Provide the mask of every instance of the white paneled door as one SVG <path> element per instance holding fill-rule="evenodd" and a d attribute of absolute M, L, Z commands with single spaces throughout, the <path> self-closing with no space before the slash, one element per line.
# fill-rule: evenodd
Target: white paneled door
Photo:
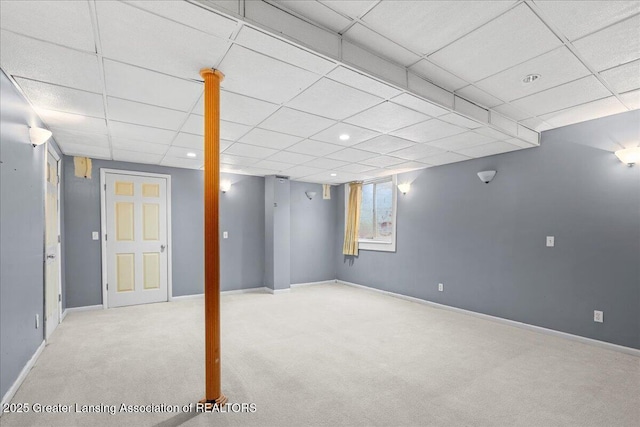
<path fill-rule="evenodd" d="M 166 178 L 112 173 L 105 173 L 105 190 L 106 247 L 107 295 L 108 307 L 114 307 L 168 301 L 168 187 Z"/>
<path fill-rule="evenodd" d="M 61 302 L 60 293 L 60 259 L 59 204 L 59 174 L 58 170 L 59 160 L 53 152 L 48 151 L 45 174 L 46 188 L 45 211 L 45 315 L 44 323 L 46 340 L 50 337 L 60 321 L 60 306 Z"/>

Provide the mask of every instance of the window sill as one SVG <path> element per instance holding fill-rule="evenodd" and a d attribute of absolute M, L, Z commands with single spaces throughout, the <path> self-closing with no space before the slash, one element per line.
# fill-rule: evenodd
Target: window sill
<path fill-rule="evenodd" d="M 359 240 L 359 250 L 381 251 L 388 252 L 395 252 L 396 248 L 394 247 L 396 246 L 394 242 L 389 242 L 369 240 Z"/>

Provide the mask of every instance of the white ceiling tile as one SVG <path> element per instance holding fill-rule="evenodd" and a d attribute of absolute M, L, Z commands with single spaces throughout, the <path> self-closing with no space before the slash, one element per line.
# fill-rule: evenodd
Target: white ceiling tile
<path fill-rule="evenodd" d="M 413 141 L 422 143 L 441 138 L 465 132 L 467 129 L 450 124 L 436 119 L 432 119 L 421 123 L 398 130 L 393 132 L 394 135 Z"/>
<path fill-rule="evenodd" d="M 631 91 L 620 95 L 621 100 L 632 110 L 640 109 L 640 90 L 634 90 L 636 91 Z"/>
<path fill-rule="evenodd" d="M 165 156 L 160 163 L 162 165 L 171 167 L 175 167 L 193 169 L 200 169 L 203 165 L 203 161 L 199 159 L 193 159 Z"/>
<path fill-rule="evenodd" d="M 187 120 L 183 125 L 183 126 L 180 130 L 188 133 L 200 135 L 204 135 L 204 116 L 197 114 L 190 114 Z M 228 135 L 222 136 L 224 123 L 231 123 L 229 122 L 220 122 L 221 131 L 220 129 L 221 138 L 233 139 L 235 138 L 228 138 Z M 245 126 L 247 130 L 251 127 Z M 239 126 L 243 126 L 245 125 L 237 125 Z"/>
<path fill-rule="evenodd" d="M 354 18 L 361 17 L 373 4 L 377 3 L 377 0 L 321 0 L 320 2 L 337 11 L 349 17 Z"/>
<path fill-rule="evenodd" d="M 640 88 L 640 59 L 627 64 L 604 71 L 600 73 L 616 92 L 621 93 Z"/>
<path fill-rule="evenodd" d="M 65 155 L 72 156 L 77 156 L 93 158 L 106 159 L 111 159 L 111 155 L 109 147 L 96 146 L 85 144 L 60 143 L 56 140 L 59 146 Z"/>
<path fill-rule="evenodd" d="M 348 123 L 367 128 L 382 132 L 388 132 L 414 124 L 428 119 L 430 117 L 412 110 L 390 102 L 385 102 L 345 120 Z"/>
<path fill-rule="evenodd" d="M 89 52 L 96 52 L 91 17 L 88 2 L 60 1 L 3 1 L 0 17 L 0 27 L 12 31 L 50 42 Z"/>
<path fill-rule="evenodd" d="M 534 117 L 518 122 L 521 124 L 531 129 L 536 131 L 539 132 L 552 128 L 552 126 L 543 121 L 543 120 L 536 117 Z"/>
<path fill-rule="evenodd" d="M 476 129 L 484 125 L 480 123 L 465 117 L 459 114 L 455 113 L 450 113 L 439 117 L 440 120 L 450 123 L 460 127 L 464 127 L 470 129 Z"/>
<path fill-rule="evenodd" d="M 163 129 L 120 122 L 111 120 L 109 123 L 109 129 L 111 136 L 127 140 L 146 141 L 155 143 L 169 145 L 174 138 L 177 132 Z"/>
<path fill-rule="evenodd" d="M 510 144 L 522 148 L 530 148 L 537 147 L 537 145 L 534 145 L 526 141 L 516 138 L 511 138 L 505 141 L 506 142 Z"/>
<path fill-rule="evenodd" d="M 456 93 L 464 98 L 477 104 L 486 107 L 490 108 L 504 103 L 505 102 L 493 96 L 473 85 L 470 85 L 456 91 Z"/>
<path fill-rule="evenodd" d="M 384 83 L 382 83 L 375 79 L 342 66 L 339 66 L 328 74 L 327 77 L 355 88 L 387 99 L 395 96 L 401 93 L 401 91 Z"/>
<path fill-rule="evenodd" d="M 256 125 L 262 121 L 278 109 L 279 105 L 222 90 L 221 92 L 220 107 L 221 120 L 250 125 Z M 204 113 L 203 100 L 194 108 L 194 112 L 203 116 Z"/>
<path fill-rule="evenodd" d="M 204 139 L 202 135 L 198 135 L 181 132 L 175 137 L 175 139 L 171 145 L 187 148 L 202 150 L 204 147 Z"/>
<path fill-rule="evenodd" d="M 392 175 L 396 173 L 396 171 L 395 171 L 390 168 L 378 168 L 380 169 L 370 170 L 372 171 L 367 171 L 367 175 L 371 176 L 372 177 L 382 177 Z M 405 172 L 403 170 L 399 170 L 398 174 L 399 173 Z"/>
<path fill-rule="evenodd" d="M 308 71 L 244 48 L 234 44 L 225 57 L 219 68 L 225 72 L 225 78 L 222 83 L 222 87 L 227 90 L 264 100 L 277 103 L 284 103 L 309 86 L 317 79 L 318 75 Z"/>
<path fill-rule="evenodd" d="M 379 133 L 371 130 L 352 125 L 345 123 L 338 123 L 312 136 L 312 139 L 346 146 L 351 146 L 379 135 Z M 340 139 L 340 135 L 348 135 L 350 139 L 344 140 Z"/>
<path fill-rule="evenodd" d="M 328 171 L 325 171 L 318 174 L 311 175 L 297 179 L 298 181 L 322 184 L 328 184 L 335 185 L 345 181 L 339 178 L 341 177 L 335 176 L 337 177 L 332 177 Z"/>
<path fill-rule="evenodd" d="M 344 166 L 342 166 L 336 169 L 337 171 L 344 172 L 359 174 L 362 173 L 376 169 L 376 167 L 362 164 L 352 163 L 353 164 L 348 164 Z"/>
<path fill-rule="evenodd" d="M 241 142 L 253 145 L 276 149 L 280 150 L 293 145 L 302 140 L 302 138 L 262 129 L 258 128 L 254 128 L 239 140 Z"/>
<path fill-rule="evenodd" d="M 51 128 L 69 129 L 73 131 L 93 133 L 107 135 L 107 127 L 105 119 L 85 116 L 43 109 L 37 109 L 36 111 L 41 119 Z"/>
<path fill-rule="evenodd" d="M 326 59 L 297 47 L 284 41 L 244 25 L 235 41 L 250 49 L 279 60 L 315 73 L 321 75 L 326 73 L 332 69 L 336 64 Z"/>
<path fill-rule="evenodd" d="M 102 93 L 102 87 L 97 57 L 95 54 L 86 53 L 25 37 L 3 30 L 0 33 L 0 64 L 3 70 L 11 75 L 79 89 L 97 93 Z"/>
<path fill-rule="evenodd" d="M 169 148 L 169 144 L 161 144 L 150 142 L 129 140 L 127 139 L 112 137 L 111 140 L 111 144 L 112 148 L 116 149 L 129 151 L 131 152 L 146 153 L 154 155 L 164 155 Z"/>
<path fill-rule="evenodd" d="M 513 120 L 520 121 L 529 118 L 533 116 L 533 114 L 516 107 L 511 104 L 506 103 L 499 106 L 494 107 L 491 109 Z"/>
<path fill-rule="evenodd" d="M 457 150 L 457 153 L 470 157 L 476 158 L 481 157 L 490 156 L 507 152 L 518 150 L 521 148 L 503 141 L 494 142 L 474 147 Z"/>
<path fill-rule="evenodd" d="M 230 165 L 243 166 L 247 166 L 256 164 L 259 160 L 256 158 L 237 156 L 224 153 L 220 155 L 220 162 L 226 164 Z"/>
<path fill-rule="evenodd" d="M 341 146 L 307 139 L 286 149 L 288 151 L 298 153 L 311 155 L 321 157 L 326 155 L 343 149 L 345 147 Z"/>
<path fill-rule="evenodd" d="M 345 165 L 349 163 L 343 161 L 325 158 L 317 158 L 305 163 L 305 165 L 322 169 L 334 169 Z"/>
<path fill-rule="evenodd" d="M 278 172 L 294 167 L 295 165 L 287 163 L 278 162 L 269 160 L 260 160 L 253 166 L 257 168 L 272 170 Z"/>
<path fill-rule="evenodd" d="M 541 116 L 540 118 L 555 127 L 559 127 L 619 113 L 627 110 L 616 97 L 610 97 L 563 110 Z"/>
<path fill-rule="evenodd" d="M 235 143 L 225 150 L 225 153 L 235 155 L 241 156 L 258 158 L 263 159 L 277 153 L 277 150 L 271 149 L 269 148 L 250 145 L 239 143 Z"/>
<path fill-rule="evenodd" d="M 415 143 L 401 138 L 389 135 L 382 135 L 359 144 L 352 147 L 354 148 L 381 154 L 384 154 L 417 145 Z"/>
<path fill-rule="evenodd" d="M 324 170 L 320 169 L 307 166 L 295 166 L 282 172 L 294 179 L 297 178 L 307 176 L 320 173 Z"/>
<path fill-rule="evenodd" d="M 502 12 L 512 5 L 508 2 L 493 1 L 475 2 L 452 2 L 418 1 L 387 2 L 383 1 L 362 19 L 373 29 L 407 47 L 418 54 L 428 54 L 458 38 Z"/>
<path fill-rule="evenodd" d="M 245 134 L 252 127 L 236 123 L 225 121 L 221 121 L 220 126 L 220 137 L 227 140 L 234 141 L 241 137 L 241 136 Z"/>
<path fill-rule="evenodd" d="M 234 141 L 232 141 L 221 139 L 219 145 L 220 152 L 222 152 L 224 151 L 234 143 Z"/>
<path fill-rule="evenodd" d="M 640 12 L 640 3 L 636 1 L 546 1 L 536 0 L 535 3 L 543 12 L 559 29 L 568 39 L 573 40 L 621 20 L 636 13 Z"/>
<path fill-rule="evenodd" d="M 297 96 L 287 103 L 288 107 L 337 120 L 341 120 L 368 108 L 380 103 L 383 99 L 369 94 L 329 79 L 323 78 Z"/>
<path fill-rule="evenodd" d="M 433 61 L 472 83 L 495 73 L 539 55 L 561 45 L 560 41 L 536 15 L 525 4 L 521 4 L 484 26 L 457 40 L 429 57 Z M 481 2 L 478 6 L 483 7 L 485 3 Z"/>
<path fill-rule="evenodd" d="M 190 111 L 194 104 L 203 93 L 203 84 L 174 77 L 125 64 L 105 59 L 104 64 L 106 94 L 111 96 L 183 111 Z"/>
<path fill-rule="evenodd" d="M 147 0 L 139 1 L 128 1 L 126 2 L 155 14 L 191 27 L 201 31 L 224 39 L 229 38 L 237 26 L 237 22 L 234 20 L 208 10 L 204 10 L 197 5 L 186 2 L 170 1 L 151 1 Z"/>
<path fill-rule="evenodd" d="M 536 116 L 574 106 L 605 97 L 612 94 L 593 76 L 589 76 L 584 78 L 541 92 L 513 101 L 511 104 L 517 108 L 521 108 L 531 112 Z"/>
<path fill-rule="evenodd" d="M 423 169 L 429 167 L 431 165 L 420 162 L 415 161 L 411 161 L 395 165 L 389 169 L 393 169 L 394 173 L 400 173 L 413 170 Z"/>
<path fill-rule="evenodd" d="M 270 169 L 258 168 L 254 166 L 245 166 L 239 171 L 234 173 L 239 173 L 247 175 L 258 176 L 264 176 L 273 175 L 275 171 Z"/>
<path fill-rule="evenodd" d="M 599 71 L 620 65 L 640 58 L 640 14 L 631 18 L 588 36 L 574 42 L 574 45 L 589 65 Z"/>
<path fill-rule="evenodd" d="M 506 101 L 510 101 L 583 77 L 591 73 L 565 46 L 561 47 L 491 76 L 476 83 L 478 87 Z M 530 74 L 537 74 L 542 76 L 530 84 L 523 83 L 523 78 Z"/>
<path fill-rule="evenodd" d="M 88 116 L 105 118 L 104 107 L 102 95 L 85 91 L 74 89 L 64 87 L 16 77 L 16 81 L 27 97 L 35 107 L 45 109 L 59 111 Z"/>
<path fill-rule="evenodd" d="M 114 120 L 155 127 L 173 130 L 178 130 L 187 117 L 186 113 L 178 111 L 111 97 L 107 97 L 108 118 Z"/>
<path fill-rule="evenodd" d="M 75 132 L 67 130 L 54 128 L 52 131 L 54 138 L 58 144 L 69 145 L 85 145 L 99 147 L 109 148 L 109 139 L 107 135 L 101 134 L 96 134 L 81 132 Z"/>
<path fill-rule="evenodd" d="M 319 2 L 313 1 L 285 0 L 275 0 L 276 4 L 281 5 L 304 17 L 329 29 L 334 32 L 339 32 L 347 26 L 352 21 Z"/>
<path fill-rule="evenodd" d="M 167 151 L 166 156 L 170 157 L 191 159 L 201 161 L 199 162 L 204 162 L 204 150 L 198 150 L 191 148 L 187 148 L 175 146 L 171 146 Z"/>
<path fill-rule="evenodd" d="M 401 158 L 394 157 L 388 156 L 381 156 L 361 161 L 361 163 L 366 165 L 373 166 L 380 168 L 387 167 L 391 167 L 391 166 L 406 162 L 406 160 Z"/>
<path fill-rule="evenodd" d="M 404 93 L 400 95 L 391 99 L 392 102 L 396 103 L 415 110 L 429 116 L 436 117 L 440 116 L 449 112 L 450 111 L 446 109 L 407 93 Z"/>
<path fill-rule="evenodd" d="M 195 29 L 161 17 L 120 2 L 98 1 L 96 6 L 103 57 L 117 60 L 175 76 L 200 80 L 199 69 L 215 66 L 226 51 L 229 42 Z"/>
<path fill-rule="evenodd" d="M 427 157 L 421 160 L 426 163 L 434 166 L 448 164 L 468 160 L 471 158 L 456 153 L 450 152 L 444 152 L 446 153 L 439 154 L 432 156 Z"/>
<path fill-rule="evenodd" d="M 288 108 L 282 108 L 260 124 L 261 128 L 303 137 L 308 137 L 335 124 L 335 121 L 325 118 Z"/>
<path fill-rule="evenodd" d="M 310 161 L 314 159 L 314 156 L 307 155 L 296 153 L 281 151 L 268 158 L 268 160 L 280 162 L 284 163 L 297 164 L 302 164 Z"/>
<path fill-rule="evenodd" d="M 424 144 L 417 144 L 415 146 L 396 151 L 389 154 L 390 156 L 400 158 L 406 160 L 415 160 L 431 155 L 443 152 L 443 150 Z M 361 162 L 366 164 L 366 161 Z"/>
<path fill-rule="evenodd" d="M 509 135 L 489 127 L 484 127 L 476 129 L 473 131 L 476 132 L 480 134 L 491 138 L 495 140 L 504 140 L 512 138 L 513 137 Z"/>
<path fill-rule="evenodd" d="M 113 160 L 118 161 L 137 163 L 152 164 L 157 164 L 161 161 L 164 156 L 163 154 L 154 154 L 137 151 L 130 151 L 121 149 L 117 149 L 113 148 Z"/>
<path fill-rule="evenodd" d="M 371 52 L 405 66 L 411 65 L 419 60 L 420 56 L 412 52 L 358 23 L 357 23 L 342 35 L 345 39 L 350 41 L 365 48 Z"/>
<path fill-rule="evenodd" d="M 222 8 L 232 12 L 236 14 L 240 14 L 239 13 L 240 0 L 208 0 L 208 3 L 210 3 L 216 7 Z"/>
<path fill-rule="evenodd" d="M 429 145 L 441 149 L 451 151 L 457 151 L 464 148 L 485 144 L 494 141 L 493 138 L 473 132 L 464 133 L 452 136 L 429 142 Z"/>
<path fill-rule="evenodd" d="M 403 86 L 406 85 L 406 68 L 391 61 L 383 58 L 357 45 L 346 40 L 342 40 L 342 61 L 346 64 L 352 65 L 360 69 L 365 70 L 371 75 L 377 76 L 395 84 Z"/>
<path fill-rule="evenodd" d="M 377 154 L 365 151 L 355 149 L 351 148 L 347 148 L 340 151 L 327 155 L 326 157 L 333 159 L 341 160 L 349 162 L 358 162 L 378 156 Z"/>
<path fill-rule="evenodd" d="M 453 91 L 467 85 L 467 82 L 427 60 L 423 59 L 410 67 L 410 70 L 423 77 L 435 84 L 450 91 Z"/>

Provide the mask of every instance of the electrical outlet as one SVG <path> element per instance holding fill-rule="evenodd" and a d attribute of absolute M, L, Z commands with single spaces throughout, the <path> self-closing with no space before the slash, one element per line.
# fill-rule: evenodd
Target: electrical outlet
<path fill-rule="evenodd" d="M 603 311 L 594 310 L 594 322 L 603 323 Z"/>
<path fill-rule="evenodd" d="M 555 245 L 555 237 L 553 236 L 546 236 L 546 246 L 549 247 L 554 247 Z"/>
<path fill-rule="evenodd" d="M 439 283 L 438 286 L 438 291 L 443 292 L 443 285 L 444 287 L 443 283 Z"/>
<path fill-rule="evenodd" d="M 35 328 L 38 329 L 39 327 L 39 314 L 36 314 L 35 317 Z"/>
<path fill-rule="evenodd" d="M 96 241 L 99 240 L 99 232 L 95 231 L 93 232 L 92 233 L 92 240 Z"/>
<path fill-rule="evenodd" d="M 229 232 L 225 231 L 223 233 L 223 239 L 228 239 L 228 233 Z"/>

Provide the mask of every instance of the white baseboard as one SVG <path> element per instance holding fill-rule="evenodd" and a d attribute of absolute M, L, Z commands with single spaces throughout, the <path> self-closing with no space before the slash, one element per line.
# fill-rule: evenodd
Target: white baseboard
<path fill-rule="evenodd" d="M 367 286 L 344 281 L 340 280 L 336 280 L 337 283 L 373 291 L 397 298 L 431 306 L 435 308 L 447 310 L 480 318 L 508 325 L 519 328 L 583 343 L 606 349 L 620 352 L 640 357 L 640 349 L 632 348 L 589 338 L 529 324 L 463 309 L 442 304 L 422 299 L 391 292 Z"/>
<path fill-rule="evenodd" d="M 45 347 L 46 343 L 44 339 L 32 356 L 23 368 L 15 381 L 2 398 L 1 404 L 3 407 L 5 403 L 9 403 L 16 393 L 32 368 L 41 354 Z"/>
<path fill-rule="evenodd" d="M 254 288 L 250 288 L 234 290 L 220 291 L 221 295 L 228 295 L 248 293 L 262 293 L 266 292 L 268 288 L 264 287 L 256 287 Z M 201 293 L 197 294 L 178 296 L 172 297 L 172 301 L 178 301 L 203 298 L 205 293 Z"/>
<path fill-rule="evenodd" d="M 332 283 L 336 283 L 338 281 L 335 279 L 331 279 L 333 280 L 329 280 L 314 282 L 298 283 L 289 285 L 291 288 L 307 286 L 315 285 L 319 285 Z"/>
<path fill-rule="evenodd" d="M 173 296 L 170 301 L 171 302 L 181 301 L 186 300 L 203 298 L 205 294 L 202 293 L 198 294 L 194 294 L 178 296 Z"/>
<path fill-rule="evenodd" d="M 69 312 L 77 312 L 95 310 L 101 310 L 105 308 L 103 305 L 92 305 L 90 306 L 73 307 L 67 308 L 65 309 L 62 314 L 60 324 L 64 320 Z"/>
<path fill-rule="evenodd" d="M 274 294 L 279 294 L 286 293 L 291 291 L 291 288 L 279 289 L 273 289 L 266 287 L 265 289 L 270 293 L 276 295 Z"/>

